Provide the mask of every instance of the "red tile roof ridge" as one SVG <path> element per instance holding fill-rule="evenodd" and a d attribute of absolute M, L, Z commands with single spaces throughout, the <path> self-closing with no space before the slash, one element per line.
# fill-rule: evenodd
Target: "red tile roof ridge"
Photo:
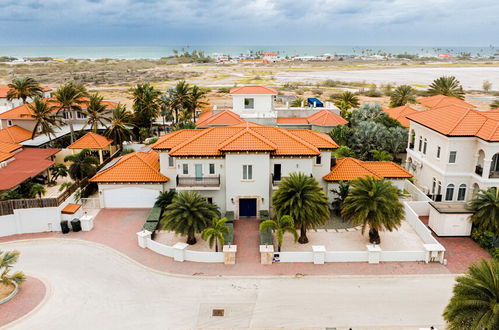
<path fill-rule="evenodd" d="M 182 143 L 181 143 L 175 147 L 170 149 L 170 154 L 176 151 L 195 140 L 202 136 L 206 135 L 207 134 L 216 128 L 217 127 L 211 127 L 202 130 L 201 129 L 199 134 L 196 134 L 191 137 L 187 139 Z"/>
<path fill-rule="evenodd" d="M 329 143 L 333 142 L 333 144 L 337 144 L 329 135 L 325 133 L 312 130 L 304 129 L 295 129 L 292 131 L 305 131 L 315 135 L 325 141 Z"/>
<path fill-rule="evenodd" d="M 306 147 L 313 151 L 317 154 L 320 154 L 320 151 L 314 146 L 309 143 L 303 139 L 289 132 L 288 130 L 280 128 L 274 127 L 272 127 L 280 131 L 284 134 L 295 140 L 296 142 L 300 143 Z"/>
<path fill-rule="evenodd" d="M 182 130 L 178 130 L 164 134 L 154 143 L 150 146 L 153 149 L 164 149 L 158 146 L 163 143 L 174 137 L 179 134 L 183 131 L 200 131 L 197 129 L 180 129 Z"/>
<path fill-rule="evenodd" d="M 230 90 L 230 94 L 236 94 L 240 91 L 246 88 L 249 89 L 257 89 L 259 88 L 265 90 L 265 93 L 256 93 L 259 94 L 277 94 L 277 90 L 276 90 L 273 88 L 265 86 L 259 85 L 248 85 L 244 86 L 236 87 Z M 247 94 L 250 95 L 252 94 Z"/>
<path fill-rule="evenodd" d="M 236 134 L 227 140 L 223 142 L 217 147 L 219 150 L 223 150 L 227 145 L 233 142 L 245 134 L 249 134 L 251 135 L 262 142 L 270 147 L 270 148 L 265 150 L 275 150 L 279 147 L 277 145 L 252 129 L 251 130 L 249 126 L 246 126 L 246 127 Z"/>
<path fill-rule="evenodd" d="M 96 133 L 92 132 L 88 132 L 66 148 L 73 149 L 86 149 L 84 148 L 93 149 L 101 149 L 107 146 L 113 142 L 113 140 L 111 140 L 106 137 Z M 78 142 L 82 142 L 88 139 L 94 140 L 93 141 L 98 147 L 99 148 L 87 147 L 82 148 L 78 147 L 74 147 Z"/>
<path fill-rule="evenodd" d="M 212 115 L 205 119 L 197 123 L 196 126 L 204 126 L 207 124 L 209 124 L 217 119 L 222 116 L 227 115 L 228 115 L 236 120 L 243 122 L 245 121 L 241 119 L 239 115 L 238 115 L 232 111 L 228 110 L 224 110 L 214 115 Z"/>

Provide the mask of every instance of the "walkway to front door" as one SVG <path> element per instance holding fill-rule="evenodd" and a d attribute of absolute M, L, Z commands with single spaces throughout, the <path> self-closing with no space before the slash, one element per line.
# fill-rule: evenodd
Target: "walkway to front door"
<path fill-rule="evenodd" d="M 259 225 L 260 221 L 256 218 L 245 218 L 245 219 L 234 220 L 234 236 L 235 234 L 234 243 L 237 245 L 236 264 L 260 264 L 260 259 L 259 246 L 260 242 L 259 231 Z"/>

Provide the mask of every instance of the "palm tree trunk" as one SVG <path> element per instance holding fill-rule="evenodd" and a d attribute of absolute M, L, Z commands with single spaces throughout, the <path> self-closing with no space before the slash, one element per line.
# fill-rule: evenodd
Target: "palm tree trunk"
<path fill-rule="evenodd" d="M 190 245 L 193 245 L 197 243 L 195 242 L 197 242 L 195 237 L 194 234 L 189 233 L 187 239 L 186 243 Z"/>
<path fill-rule="evenodd" d="M 375 244 L 380 244 L 380 238 L 378 230 L 374 228 L 370 228 L 369 233 L 369 237 L 370 243 Z"/>
<path fill-rule="evenodd" d="M 301 227 L 300 230 L 300 236 L 298 240 L 299 243 L 301 244 L 305 244 L 309 242 L 309 241 L 306 235 L 306 229 L 305 227 Z"/>

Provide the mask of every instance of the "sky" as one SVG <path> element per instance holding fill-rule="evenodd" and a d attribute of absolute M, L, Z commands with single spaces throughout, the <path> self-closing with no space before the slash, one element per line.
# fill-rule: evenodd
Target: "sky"
<path fill-rule="evenodd" d="M 0 45 L 56 45 L 60 46 L 101 45 L 119 46 L 124 45 L 349 45 L 383 45 L 387 46 L 406 45 L 429 46 L 486 46 L 499 44 L 499 25 L 497 21 L 499 14 L 499 0 L 265 0 L 9 0 L 0 0 Z"/>

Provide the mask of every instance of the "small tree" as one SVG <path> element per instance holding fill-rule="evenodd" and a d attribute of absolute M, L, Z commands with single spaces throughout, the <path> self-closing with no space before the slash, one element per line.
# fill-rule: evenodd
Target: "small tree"
<path fill-rule="evenodd" d="M 492 87 L 492 83 L 490 81 L 486 80 L 484 81 L 483 82 L 482 87 L 485 92 L 489 92 L 490 91 Z"/>
<path fill-rule="evenodd" d="M 383 150 L 371 150 L 370 152 L 374 161 L 392 161 L 393 158 L 392 157 L 387 151 Z"/>
<path fill-rule="evenodd" d="M 489 231 L 493 233 L 499 233 L 499 189 L 496 187 L 491 187 L 486 190 L 479 190 L 469 204 L 469 209 L 475 212 L 471 217 L 471 220 L 477 228 L 483 231 Z"/>
<path fill-rule="evenodd" d="M 14 274 L 10 274 L 10 272 L 15 263 L 17 263 L 20 253 L 20 252 L 15 250 L 13 251 L 5 251 L 7 252 L 0 251 L 0 283 L 6 286 L 12 285 L 14 283 L 20 285 L 26 280 L 26 276 L 21 272 L 15 272 Z"/>
<path fill-rule="evenodd" d="M 91 151 L 88 149 L 83 149 L 81 152 L 73 155 L 67 155 L 64 159 L 65 162 L 71 162 L 71 165 L 69 167 L 69 174 L 72 179 L 78 182 L 88 177 L 93 176 L 96 172 L 96 167 L 99 163 L 99 161 L 96 157 L 91 155 Z"/>
<path fill-rule="evenodd" d="M 164 209 L 169 205 L 171 204 L 176 194 L 177 193 L 173 190 L 169 190 L 162 193 L 157 197 L 155 206 L 156 205 L 161 208 Z"/>
<path fill-rule="evenodd" d="M 415 102 L 415 91 L 411 86 L 405 85 L 404 85 L 397 87 L 390 95 L 390 101 L 391 99 L 390 107 L 397 107 L 402 106 L 408 103 L 412 103 Z"/>
<path fill-rule="evenodd" d="M 50 172 L 52 176 L 52 180 L 56 182 L 59 177 L 67 177 L 68 173 L 68 169 L 67 169 L 66 165 L 65 165 L 61 163 L 56 163 L 50 168 Z"/>
<path fill-rule="evenodd" d="M 341 212 L 341 209 L 343 204 L 349 193 L 350 185 L 351 184 L 347 181 L 340 181 L 339 184 L 338 189 L 333 189 L 332 191 L 335 196 L 332 202 L 332 206 L 333 212 L 340 216 Z"/>
<path fill-rule="evenodd" d="M 359 99 L 353 92 L 349 91 L 344 91 L 339 97 L 336 103 L 334 104 L 341 104 L 343 108 L 349 108 L 347 109 L 353 108 L 357 108 L 360 104 Z"/>
<path fill-rule="evenodd" d="M 355 154 L 349 147 L 345 146 L 341 146 L 334 152 L 334 156 L 338 159 L 349 157 L 354 158 L 357 156 Z"/>
<path fill-rule="evenodd" d="M 37 183 L 31 185 L 29 192 L 30 197 L 34 197 L 33 198 L 37 196 L 40 198 L 46 193 L 46 191 L 45 187 L 41 184 Z"/>
<path fill-rule="evenodd" d="M 221 249 L 225 243 L 224 237 L 224 233 L 228 233 L 229 229 L 225 224 L 227 222 L 227 218 L 220 218 L 222 219 L 213 218 L 211 225 L 203 230 L 201 233 L 201 238 L 209 243 L 211 249 L 215 244 L 215 251 L 218 252 L 218 244 L 220 243 Z"/>
<path fill-rule="evenodd" d="M 428 90 L 428 95 L 443 95 L 453 97 L 460 99 L 464 99 L 465 94 L 463 88 L 458 80 L 453 76 L 448 77 L 444 76 L 434 80 L 431 84 Z"/>
<path fill-rule="evenodd" d="M 285 233 L 287 232 L 293 235 L 295 243 L 298 239 L 298 235 L 293 220 L 289 215 L 285 215 L 276 219 L 278 220 L 271 220 L 271 219 L 261 222 L 259 228 L 260 232 L 264 232 L 268 230 L 274 230 L 277 242 L 278 251 L 280 253 Z"/>

